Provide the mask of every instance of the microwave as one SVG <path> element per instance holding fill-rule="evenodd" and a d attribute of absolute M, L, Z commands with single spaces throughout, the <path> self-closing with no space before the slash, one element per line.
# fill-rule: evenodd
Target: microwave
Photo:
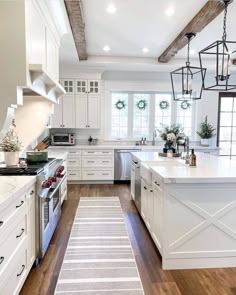
<path fill-rule="evenodd" d="M 64 146 L 71 145 L 75 145 L 75 134 L 73 133 L 55 133 L 51 135 L 51 144 L 54 145 L 59 145 Z"/>

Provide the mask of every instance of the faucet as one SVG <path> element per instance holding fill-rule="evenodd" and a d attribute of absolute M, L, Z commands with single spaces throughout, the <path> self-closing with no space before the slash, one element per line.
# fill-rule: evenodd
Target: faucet
<path fill-rule="evenodd" d="M 187 135 L 185 138 L 186 153 L 185 163 L 188 164 L 190 164 L 190 160 L 189 149 L 189 138 Z"/>
<path fill-rule="evenodd" d="M 153 131 L 153 137 L 152 144 L 154 147 L 155 143 L 155 139 L 157 136 L 157 130 L 156 127 Z"/>

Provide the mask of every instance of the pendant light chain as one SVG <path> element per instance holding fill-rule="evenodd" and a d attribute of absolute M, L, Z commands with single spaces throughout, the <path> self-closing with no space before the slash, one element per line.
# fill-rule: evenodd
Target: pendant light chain
<path fill-rule="evenodd" d="M 222 40 L 225 41 L 226 41 L 227 35 L 227 20 L 228 4 L 229 4 L 226 0 L 225 4 L 224 17 L 223 32 Z"/>
<path fill-rule="evenodd" d="M 190 54 L 190 38 L 188 38 L 188 42 L 187 53 L 187 60 L 186 65 L 189 66 L 190 64 L 190 56 L 189 58 Z"/>

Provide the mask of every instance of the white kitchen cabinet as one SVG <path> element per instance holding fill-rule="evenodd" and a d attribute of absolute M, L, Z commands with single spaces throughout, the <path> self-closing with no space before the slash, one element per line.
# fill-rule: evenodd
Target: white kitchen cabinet
<path fill-rule="evenodd" d="M 148 185 L 147 195 L 146 208 L 146 224 L 148 229 L 151 234 L 153 229 L 153 225 L 154 219 L 153 221 L 154 215 L 154 200 L 153 191 Z"/>
<path fill-rule="evenodd" d="M 1 228 L 0 233 L 0 258 L 1 256 L 0 265 L 0 293 L 6 295 L 19 294 L 25 280 L 36 258 L 35 235 L 35 185 L 33 185 L 18 195 L 10 202 L 7 205 L 1 204 L 0 209 Z"/>
<path fill-rule="evenodd" d="M 65 90 L 67 94 L 72 94 L 72 96 L 75 92 L 75 90 L 74 83 L 75 83 L 73 79 L 61 79 L 61 81 L 60 79 L 61 83 Z"/>
<path fill-rule="evenodd" d="M 59 56 L 59 48 L 54 38 L 54 37 L 49 28 L 47 28 L 46 31 L 46 45 L 47 43 L 46 50 L 46 68 L 48 73 L 53 79 L 58 80 L 58 72 L 59 62 L 58 64 Z"/>
<path fill-rule="evenodd" d="M 145 223 L 147 222 L 147 205 L 148 193 L 148 189 L 149 189 L 145 181 L 143 180 L 145 179 L 141 179 L 141 215 Z"/>
<path fill-rule="evenodd" d="M 99 129 L 101 126 L 101 103 L 100 96 L 96 95 L 87 94 L 85 95 L 76 95 L 75 100 L 75 106 L 76 112 L 75 110 L 76 116 L 75 114 L 76 120 L 76 128 L 90 128 Z"/>
<path fill-rule="evenodd" d="M 161 254 L 162 254 L 162 231 L 163 209 L 163 192 L 160 184 L 156 182 L 157 183 L 154 183 L 152 188 L 153 192 L 152 194 L 153 196 L 153 213 L 154 211 L 153 220 L 153 225 L 151 230 L 151 234 L 155 243 Z"/>
<path fill-rule="evenodd" d="M 88 93 L 92 94 L 96 94 L 96 95 L 100 94 L 100 80 L 94 80 L 78 79 L 80 80 L 76 80 L 76 94 L 88 94 Z"/>
<path fill-rule="evenodd" d="M 135 199 L 135 165 L 132 161 L 131 168 L 131 181 L 130 185 L 131 193 L 131 197 L 134 201 Z"/>
<path fill-rule="evenodd" d="M 75 128 L 75 124 L 74 107 L 74 97 L 70 95 L 65 95 L 59 99 L 59 104 L 55 104 L 54 107 L 54 113 L 52 117 L 52 125 L 51 123 L 52 128 Z"/>

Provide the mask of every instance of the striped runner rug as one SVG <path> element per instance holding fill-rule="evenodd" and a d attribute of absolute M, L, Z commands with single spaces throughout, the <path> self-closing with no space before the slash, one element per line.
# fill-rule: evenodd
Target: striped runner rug
<path fill-rule="evenodd" d="M 73 294 L 84 295 L 144 295 L 143 289 L 133 252 L 127 232 L 119 199 L 118 197 L 82 197 L 80 201 L 75 218 L 67 248 L 54 294 L 59 295 L 69 295 Z"/>

